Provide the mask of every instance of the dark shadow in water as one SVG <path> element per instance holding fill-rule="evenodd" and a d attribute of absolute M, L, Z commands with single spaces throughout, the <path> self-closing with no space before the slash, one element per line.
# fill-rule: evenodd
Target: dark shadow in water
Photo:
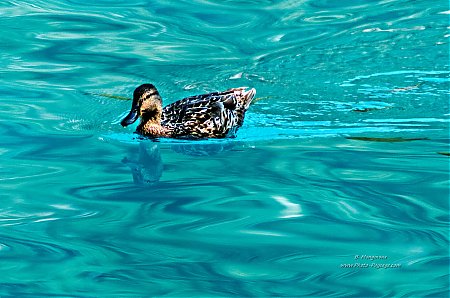
<path fill-rule="evenodd" d="M 152 186 L 158 183 L 164 171 L 164 166 L 159 143 L 154 141 L 143 141 L 139 143 L 139 148 L 136 154 L 131 152 L 130 156 L 122 158 L 122 162 L 130 168 L 134 183 L 137 185 L 146 186 Z M 186 144 L 173 144 L 170 148 L 174 151 L 181 154 L 191 156 L 212 156 L 232 149 L 234 145 L 231 143 L 206 143 L 197 144 L 193 143 L 188 143 Z"/>

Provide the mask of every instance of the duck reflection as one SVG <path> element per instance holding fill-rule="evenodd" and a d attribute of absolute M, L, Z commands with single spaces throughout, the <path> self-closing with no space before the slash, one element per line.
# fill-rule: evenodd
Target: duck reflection
<path fill-rule="evenodd" d="M 163 164 L 158 144 L 153 142 L 140 142 L 137 157 L 130 158 L 126 157 L 121 161 L 125 164 L 130 168 L 132 175 L 134 183 L 138 185 L 153 185 L 157 183 L 160 179 L 162 175 L 163 171 Z"/>
<path fill-rule="evenodd" d="M 189 144 L 176 144 L 171 146 L 171 149 L 176 152 L 184 155 L 193 156 L 210 156 L 218 154 L 232 149 L 234 145 L 231 143 L 224 143 L 198 144 L 193 143 Z"/>
<path fill-rule="evenodd" d="M 155 185 L 159 182 L 164 170 L 164 164 L 161 156 L 160 143 L 148 140 L 149 141 L 141 141 L 137 152 L 131 152 L 129 157 L 123 158 L 122 162 L 130 168 L 132 174 L 133 180 L 136 185 L 147 186 L 151 186 Z M 234 144 L 229 142 L 223 143 L 198 143 L 174 144 L 170 145 L 170 149 L 177 153 L 178 153 L 188 156 L 210 156 L 231 150 L 234 146 Z"/>

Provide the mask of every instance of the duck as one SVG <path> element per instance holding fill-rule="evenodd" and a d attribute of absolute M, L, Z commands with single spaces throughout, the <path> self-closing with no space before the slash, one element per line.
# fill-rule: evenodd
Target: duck
<path fill-rule="evenodd" d="M 146 137 L 155 138 L 178 138 L 195 139 L 235 137 L 239 128 L 243 125 L 245 114 L 256 94 L 256 89 L 245 87 L 233 88 L 219 92 L 215 92 L 187 97 L 162 107 L 162 99 L 159 92 L 153 84 L 142 84 L 134 90 L 131 109 L 127 116 L 121 121 L 121 125 L 125 127 L 134 123 L 140 118 L 140 122 L 136 129 L 136 133 Z"/>

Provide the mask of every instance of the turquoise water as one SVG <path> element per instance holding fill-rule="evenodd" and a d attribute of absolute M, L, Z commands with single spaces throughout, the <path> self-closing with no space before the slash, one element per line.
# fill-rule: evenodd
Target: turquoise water
<path fill-rule="evenodd" d="M 160 1 L 3 0 L 0 4 L 0 135 L 0 296 L 148 297 L 152 296 L 183 297 L 313 296 L 352 297 L 448 297 L 449 277 L 449 28 L 448 1 L 365 0 L 239 1 Z M 132 133 L 135 127 L 122 128 L 119 123 L 131 104 L 120 97 L 130 97 L 136 85 L 152 83 L 158 87 L 166 104 L 190 95 L 241 86 L 256 87 L 259 100 L 251 107 L 236 139 L 198 141 L 142 140 Z"/>

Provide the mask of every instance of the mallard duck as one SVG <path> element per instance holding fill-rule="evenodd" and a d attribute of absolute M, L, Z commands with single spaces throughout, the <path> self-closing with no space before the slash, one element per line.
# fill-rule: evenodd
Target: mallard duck
<path fill-rule="evenodd" d="M 133 123 L 140 117 L 141 121 L 136 130 L 136 132 L 142 135 L 152 137 L 185 138 L 217 138 L 234 137 L 239 127 L 243 124 L 245 113 L 256 93 L 255 88 L 248 89 L 244 87 L 230 89 L 225 91 L 193 96 L 182 99 L 166 106 L 162 109 L 162 98 L 153 84 L 143 84 L 134 90 L 131 110 L 128 115 L 121 121 L 121 125 L 125 127 Z"/>

